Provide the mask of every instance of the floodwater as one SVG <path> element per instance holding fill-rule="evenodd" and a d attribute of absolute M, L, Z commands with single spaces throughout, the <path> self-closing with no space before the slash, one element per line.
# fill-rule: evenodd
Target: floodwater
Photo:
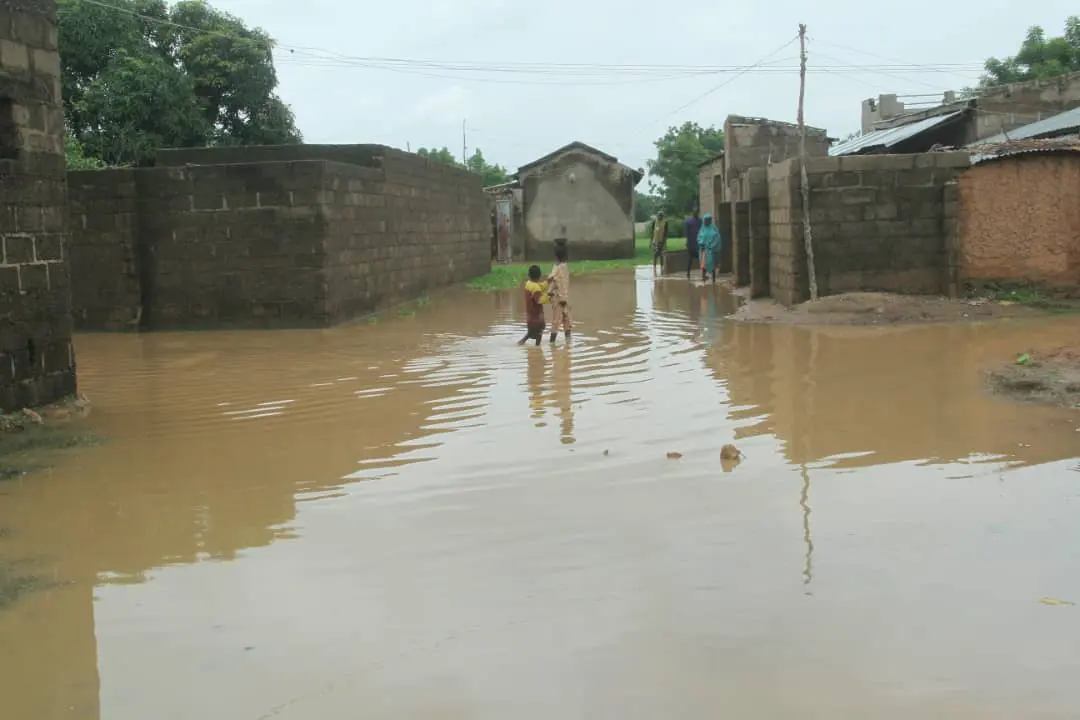
<path fill-rule="evenodd" d="M 53 470 L 0 485 L 0 562 L 49 581 L 0 606 L 0 717 L 13 720 L 221 720 L 401 718 L 1075 718 L 1080 707 L 1080 604 L 1080 559 L 1080 416 L 1069 411 L 1015 404 L 983 393 L 979 370 L 1038 343 L 1077 336 L 1078 319 L 899 329 L 741 326 L 723 322 L 731 297 L 642 271 L 582 278 L 575 283 L 576 332 L 571 349 L 517 348 L 523 312 L 518 294 L 447 293 L 413 315 L 321 332 L 84 335 L 77 342 L 81 386 L 95 405 L 87 424 L 109 442 L 65 456 Z M 720 466 L 719 447 L 733 440 L 748 457 L 730 473 Z"/>

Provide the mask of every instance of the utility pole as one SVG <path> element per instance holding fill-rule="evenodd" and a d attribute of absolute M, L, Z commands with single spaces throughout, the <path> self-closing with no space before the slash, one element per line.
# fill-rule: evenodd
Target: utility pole
<path fill-rule="evenodd" d="M 809 181 L 806 166 L 806 128 L 804 116 L 804 104 L 807 60 L 806 41 L 806 24 L 799 24 L 800 58 L 800 77 L 797 122 L 800 136 L 800 145 L 799 149 L 801 176 L 802 220 L 808 273 L 810 296 L 811 301 L 819 299 L 812 239 L 812 231 L 810 219 L 809 198 Z"/>
<path fill-rule="evenodd" d="M 463 141 L 462 150 L 462 164 L 467 166 L 467 142 L 466 125 L 466 121 L 467 120 L 463 119 L 462 124 L 462 143 Z"/>

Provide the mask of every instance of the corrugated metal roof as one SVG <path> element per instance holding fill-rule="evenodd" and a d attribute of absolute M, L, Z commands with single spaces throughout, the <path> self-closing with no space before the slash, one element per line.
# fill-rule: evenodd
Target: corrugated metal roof
<path fill-rule="evenodd" d="M 973 150 L 970 157 L 971 164 L 975 165 L 984 162 L 1022 155 L 1033 154 L 1076 153 L 1080 152 L 1080 135 L 1072 135 L 1063 137 L 1044 139 L 1017 140 L 991 144 L 983 144 Z"/>
<path fill-rule="evenodd" d="M 963 110 L 953 112 L 927 118 L 903 126 L 870 132 L 830 148 L 829 156 L 850 155 L 871 148 L 879 147 L 890 148 L 901 142 L 937 126 L 962 114 Z"/>
<path fill-rule="evenodd" d="M 971 145 L 996 144 L 1013 140 L 1022 140 L 1062 134 L 1080 128 L 1080 107 L 1073 109 L 1015 129 L 977 142 Z"/>

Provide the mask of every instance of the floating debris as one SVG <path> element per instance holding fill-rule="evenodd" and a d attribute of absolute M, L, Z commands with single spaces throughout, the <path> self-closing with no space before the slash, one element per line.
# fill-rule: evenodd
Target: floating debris
<path fill-rule="evenodd" d="M 721 449 L 721 460 L 741 460 L 746 456 L 737 447 L 731 444 L 724 444 Z"/>
<path fill-rule="evenodd" d="M 667 458 L 671 460 L 677 460 L 683 457 L 682 453 L 672 451 L 667 453 Z"/>
<path fill-rule="evenodd" d="M 1076 603 L 1069 601 L 1054 598 L 1046 597 L 1040 599 L 1039 602 L 1045 605 L 1052 606 L 1075 606 Z"/>

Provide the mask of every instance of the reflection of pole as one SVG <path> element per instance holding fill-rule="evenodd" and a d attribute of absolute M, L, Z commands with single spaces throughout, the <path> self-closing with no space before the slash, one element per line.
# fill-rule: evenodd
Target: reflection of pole
<path fill-rule="evenodd" d="M 806 50 L 806 24 L 799 24 L 800 52 L 800 78 L 797 120 L 800 138 L 800 146 L 799 150 L 801 174 L 802 213 L 804 241 L 807 259 L 810 299 L 815 301 L 818 297 L 818 290 L 812 240 L 809 205 L 809 182 L 806 167 L 806 128 L 804 118 L 804 102 L 807 55 Z"/>
<path fill-rule="evenodd" d="M 808 586 L 812 580 L 812 557 L 814 549 L 810 525 L 810 518 L 811 510 L 809 503 L 810 478 L 806 465 L 802 463 L 801 472 L 803 482 L 800 500 L 800 505 L 803 511 L 803 537 L 806 550 L 803 574 L 804 584 Z"/>

